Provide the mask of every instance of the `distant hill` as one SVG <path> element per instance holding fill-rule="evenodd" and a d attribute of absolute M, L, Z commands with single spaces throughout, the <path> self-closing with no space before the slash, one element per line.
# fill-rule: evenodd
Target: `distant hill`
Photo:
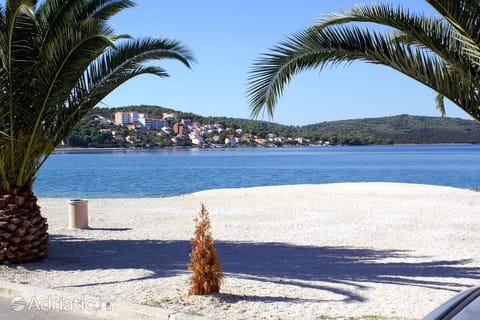
<path fill-rule="evenodd" d="M 284 125 L 266 121 L 224 117 L 208 117 L 158 106 L 144 105 L 135 105 L 115 108 L 95 108 L 79 125 L 66 142 L 67 146 L 121 147 L 131 146 L 123 141 L 113 138 L 104 128 L 114 129 L 125 137 L 132 134 L 126 128 L 102 123 L 95 119 L 98 114 L 107 119 L 114 119 L 115 112 L 124 111 L 134 111 L 147 113 L 154 118 L 161 118 L 164 112 L 175 112 L 178 119 L 188 118 L 203 125 L 212 124 L 221 124 L 233 130 L 225 134 L 236 134 L 236 129 L 241 129 L 242 134 L 247 133 L 259 138 L 265 139 L 271 135 L 287 138 L 281 141 L 291 141 L 286 144 L 297 144 L 295 138 L 306 138 L 309 144 L 315 144 L 319 141 L 327 141 L 333 145 L 401 144 L 471 143 L 480 143 L 480 125 L 474 121 L 456 118 L 427 117 L 423 116 L 401 115 L 388 117 L 359 119 L 325 122 L 303 126 Z M 143 141 L 138 145 L 168 146 L 172 144 L 169 137 L 159 138 L 144 134 L 137 134 L 137 138 Z"/>
<path fill-rule="evenodd" d="M 327 122 L 308 125 L 301 128 L 307 132 L 345 134 L 363 136 L 372 136 L 380 140 L 384 139 L 395 144 L 423 144 L 446 143 L 480 143 L 480 124 L 472 120 L 468 120 L 457 118 L 447 118 L 404 115 L 387 117 L 347 120 Z"/>

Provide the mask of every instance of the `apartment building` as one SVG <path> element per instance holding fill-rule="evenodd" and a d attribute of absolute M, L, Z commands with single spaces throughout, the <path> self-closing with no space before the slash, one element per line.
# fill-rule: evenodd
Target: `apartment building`
<path fill-rule="evenodd" d="M 128 124 L 135 124 L 139 119 L 139 113 L 137 112 L 116 112 L 115 115 L 115 123 L 119 125 L 125 126 Z"/>
<path fill-rule="evenodd" d="M 149 130 L 153 130 L 158 131 L 165 127 L 169 126 L 169 124 L 167 120 L 155 118 L 151 118 L 145 113 L 140 113 L 139 116 L 138 121 L 145 127 Z"/>

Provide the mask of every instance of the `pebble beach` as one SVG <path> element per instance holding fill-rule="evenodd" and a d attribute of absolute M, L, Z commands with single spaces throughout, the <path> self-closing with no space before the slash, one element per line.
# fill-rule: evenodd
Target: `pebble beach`
<path fill-rule="evenodd" d="M 478 212 L 480 193 L 473 190 L 427 185 L 392 183 L 337 183 L 331 184 L 282 186 L 209 190 L 175 197 L 152 198 L 88 199 L 89 229 L 68 229 L 68 198 L 39 198 L 43 215 L 47 217 L 51 242 L 49 256 L 41 262 L 15 266 L 0 266 L 0 274 L 4 280 L 100 297 L 110 300 L 152 305 L 186 313 L 205 316 L 210 319 L 321 319 L 325 317 L 359 317 L 369 315 L 405 319 L 420 319 L 440 304 L 462 290 L 480 283 L 480 216 Z M 187 266 L 196 217 L 203 202 L 210 213 L 212 232 L 225 274 L 220 293 L 208 296 L 190 296 Z"/>

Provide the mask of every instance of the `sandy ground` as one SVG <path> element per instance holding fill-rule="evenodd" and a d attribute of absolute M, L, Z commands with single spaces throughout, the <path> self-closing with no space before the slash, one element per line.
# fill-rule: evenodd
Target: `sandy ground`
<path fill-rule="evenodd" d="M 67 225 L 68 199 L 40 199 L 40 205 L 50 224 L 51 246 L 49 257 L 41 263 L 0 267 L 0 275 L 6 280 L 102 297 L 113 300 L 153 304 L 175 310 L 205 315 L 212 319 L 315 319 L 322 315 L 343 316 L 380 315 L 390 317 L 420 318 L 462 289 L 480 284 L 480 235 L 479 192 L 447 187 L 386 183 L 351 183 L 345 184 L 305 185 L 236 189 L 212 190 L 176 197 L 137 199 L 89 199 L 89 230 L 68 230 Z M 213 234 L 226 275 L 220 294 L 206 297 L 188 296 L 188 264 L 195 218 L 202 202 L 210 211 Z"/>

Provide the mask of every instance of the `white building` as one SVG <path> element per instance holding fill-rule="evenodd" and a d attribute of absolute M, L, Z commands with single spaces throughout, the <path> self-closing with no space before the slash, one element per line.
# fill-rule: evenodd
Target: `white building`
<path fill-rule="evenodd" d="M 144 113 L 140 113 L 139 116 L 138 121 L 145 127 L 150 130 L 154 130 L 158 131 L 165 127 L 169 125 L 168 121 L 163 119 L 152 118 L 148 117 L 148 114 Z"/>
<path fill-rule="evenodd" d="M 133 124 L 139 126 L 143 129 L 149 129 L 159 131 L 164 127 L 168 127 L 169 124 L 167 120 L 154 118 L 150 118 L 147 113 L 140 113 L 133 111 L 135 112 L 115 112 L 115 123 L 119 125 L 126 126 L 129 124 Z"/>
<path fill-rule="evenodd" d="M 123 112 L 116 112 L 115 115 L 115 123 L 119 125 L 125 125 L 129 123 L 129 114 L 131 113 Z"/>
<path fill-rule="evenodd" d="M 238 144 L 239 143 L 239 139 L 236 137 L 227 137 L 226 139 L 225 137 L 224 143 L 225 145 L 229 145 L 233 146 Z"/>
<path fill-rule="evenodd" d="M 151 118 L 147 118 L 145 124 L 147 128 L 152 129 L 158 131 L 165 127 L 169 125 L 168 121 L 167 121 L 163 119 Z"/>
<path fill-rule="evenodd" d="M 176 113 L 172 112 L 167 112 L 163 113 L 163 119 L 171 119 L 175 120 L 177 117 Z"/>
<path fill-rule="evenodd" d="M 190 139 L 193 145 L 202 145 L 204 143 L 204 139 L 200 136 L 196 135 L 190 135 Z"/>
<path fill-rule="evenodd" d="M 166 133 L 168 135 L 170 135 L 172 131 L 172 128 L 167 126 L 163 127 L 162 126 L 161 131 L 162 131 Z"/>
<path fill-rule="evenodd" d="M 124 126 L 128 124 L 133 124 L 139 121 L 139 113 L 137 112 L 116 112 L 115 115 L 115 122 L 116 124 Z"/>

